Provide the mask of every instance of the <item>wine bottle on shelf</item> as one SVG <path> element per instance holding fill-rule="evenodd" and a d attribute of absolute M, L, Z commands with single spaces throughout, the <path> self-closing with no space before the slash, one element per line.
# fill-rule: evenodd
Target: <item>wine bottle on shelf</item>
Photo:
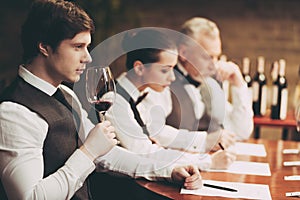
<path fill-rule="evenodd" d="M 284 120 L 286 117 L 287 113 L 288 97 L 287 80 L 285 76 L 286 61 L 284 59 L 280 59 L 279 62 L 279 69 L 278 76 L 277 80 L 273 83 L 273 92 L 272 105 L 271 118 L 274 119 L 279 119 Z"/>
<path fill-rule="evenodd" d="M 263 56 L 259 56 L 257 59 L 257 71 L 253 79 L 252 87 L 253 89 L 253 109 L 254 115 L 259 116 L 257 115 L 262 116 L 266 114 L 267 102 L 267 81 L 264 71 L 265 60 Z"/>
<path fill-rule="evenodd" d="M 250 75 L 250 61 L 249 57 L 245 57 L 243 58 L 242 67 L 243 65 L 242 69 L 242 73 L 244 80 L 247 84 L 248 90 L 248 94 L 249 92 L 250 97 L 252 97 L 252 79 Z"/>
<path fill-rule="evenodd" d="M 277 104 L 278 100 L 278 76 L 279 65 L 278 61 L 274 61 L 271 66 L 271 74 L 272 84 L 270 90 L 271 96 L 270 94 L 271 104 L 271 118 L 273 119 L 277 119 L 277 117 L 276 117 L 279 112 L 278 109 L 279 108 Z"/>
<path fill-rule="evenodd" d="M 296 84 L 295 90 L 293 102 L 294 108 L 296 108 L 300 103 L 300 64 L 299 66 L 298 73 L 298 77 L 297 86 Z"/>

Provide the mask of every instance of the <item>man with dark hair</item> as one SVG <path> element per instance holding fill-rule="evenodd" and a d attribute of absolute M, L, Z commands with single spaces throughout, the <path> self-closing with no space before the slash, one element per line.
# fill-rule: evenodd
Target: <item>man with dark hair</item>
<path fill-rule="evenodd" d="M 22 42 L 24 50 L 24 64 L 20 65 L 18 75 L 14 82 L 1 94 L 0 103 L 0 172 L 2 187 L 1 195 L 5 193 L 9 199 L 90 199 L 88 177 L 96 167 L 100 170 L 113 171 L 135 178 L 142 177 L 152 180 L 168 180 L 180 183 L 189 189 L 201 188 L 201 179 L 199 171 L 192 165 L 181 167 L 177 167 L 161 161 L 147 159 L 128 152 L 124 149 L 116 146 L 117 142 L 115 138 L 114 129 L 107 120 L 94 126 L 87 118 L 87 113 L 83 110 L 77 97 L 71 89 L 61 84 L 63 82 L 76 83 L 85 69 L 87 63 L 91 63 L 91 57 L 88 50 L 91 40 L 91 34 L 94 30 L 93 20 L 83 10 L 71 2 L 56 0 L 35 1 L 22 28 Z M 0 196 L 0 200 L 6 197 Z"/>

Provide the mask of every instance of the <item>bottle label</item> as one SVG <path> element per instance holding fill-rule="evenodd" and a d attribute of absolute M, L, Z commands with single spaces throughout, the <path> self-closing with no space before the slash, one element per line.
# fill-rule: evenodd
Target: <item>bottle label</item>
<path fill-rule="evenodd" d="M 295 109 L 297 105 L 300 104 L 300 81 L 296 86 L 296 87 L 294 95 L 293 104 L 293 105 Z"/>
<path fill-rule="evenodd" d="M 261 108 L 260 106 L 260 111 L 261 115 L 265 115 L 266 114 L 267 102 L 267 86 L 265 85 L 263 86 L 262 87 L 261 100 L 260 104 Z"/>
<path fill-rule="evenodd" d="M 253 90 L 253 96 L 252 94 L 253 98 L 253 102 L 257 102 L 258 101 L 259 93 L 259 86 L 258 82 L 254 81 L 256 82 L 253 82 L 252 86 Z"/>
<path fill-rule="evenodd" d="M 272 105 L 275 106 L 277 105 L 278 101 L 278 86 L 277 85 L 273 85 L 272 90 Z"/>
<path fill-rule="evenodd" d="M 281 120 L 287 119 L 286 118 L 287 112 L 288 96 L 288 91 L 286 88 L 282 90 L 281 93 L 281 97 L 280 112 L 280 116 L 279 116 Z"/>

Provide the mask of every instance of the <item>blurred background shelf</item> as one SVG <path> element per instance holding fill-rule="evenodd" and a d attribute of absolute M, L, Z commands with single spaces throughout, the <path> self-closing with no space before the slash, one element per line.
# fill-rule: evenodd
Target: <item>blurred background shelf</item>
<path fill-rule="evenodd" d="M 268 111 L 267 115 L 263 116 L 254 116 L 254 138 L 258 139 L 261 135 L 260 136 L 261 131 L 261 127 L 265 126 L 270 127 L 272 127 L 281 128 L 282 132 L 281 139 L 286 140 L 288 139 L 289 133 L 290 131 L 292 135 L 295 131 L 296 127 L 296 122 L 293 111 L 289 111 L 287 115 L 287 118 L 284 120 L 271 119 L 270 117 L 270 113 Z M 270 136 L 271 138 L 273 137 L 271 136 Z"/>

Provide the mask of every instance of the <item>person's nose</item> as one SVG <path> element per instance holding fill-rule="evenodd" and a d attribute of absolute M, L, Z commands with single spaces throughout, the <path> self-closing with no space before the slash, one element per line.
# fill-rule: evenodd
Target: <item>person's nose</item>
<path fill-rule="evenodd" d="M 83 57 L 83 63 L 87 63 L 85 64 L 90 63 L 92 62 L 92 58 L 88 50 L 86 48 L 85 53 Z"/>
<path fill-rule="evenodd" d="M 174 70 L 173 68 L 170 72 L 169 79 L 171 82 L 175 81 L 176 77 L 175 76 Z"/>

